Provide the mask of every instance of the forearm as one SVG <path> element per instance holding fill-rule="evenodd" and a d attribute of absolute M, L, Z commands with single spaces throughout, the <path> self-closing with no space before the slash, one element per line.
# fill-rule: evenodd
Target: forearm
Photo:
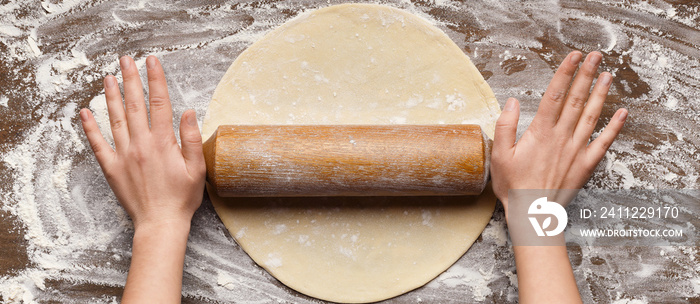
<path fill-rule="evenodd" d="M 560 235 L 558 241 L 561 246 L 513 246 L 518 281 L 519 299 L 520 303 L 582 303 L 568 255 L 563 235 Z M 506 221 L 508 224 L 508 198 L 503 198 L 506 216 Z"/>
<path fill-rule="evenodd" d="M 520 303 L 581 303 L 581 300 L 565 245 L 560 246 L 513 246 L 517 272 Z"/>
<path fill-rule="evenodd" d="M 143 224 L 137 227 L 134 235 L 131 264 L 122 300 L 123 303 L 179 303 L 181 299 L 181 288 L 183 268 L 187 240 L 190 228 L 190 222 L 183 220 L 168 223 L 150 224 Z"/>

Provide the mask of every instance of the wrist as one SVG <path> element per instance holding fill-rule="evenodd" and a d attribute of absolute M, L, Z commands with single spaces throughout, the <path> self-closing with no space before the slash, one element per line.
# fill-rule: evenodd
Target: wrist
<path fill-rule="evenodd" d="M 182 236 L 188 237 L 191 225 L 191 217 L 183 217 L 181 218 L 167 218 L 147 220 L 138 221 L 134 221 L 135 237 L 142 235 L 154 236 L 168 238 Z"/>
<path fill-rule="evenodd" d="M 507 198 L 503 199 L 500 199 L 499 197 L 499 201 L 500 201 L 502 205 L 504 210 L 504 214 L 506 222 L 507 224 L 508 222 L 508 202 Z"/>
<path fill-rule="evenodd" d="M 161 217 L 157 220 L 148 220 L 134 221 L 135 227 L 132 250 L 131 264 L 123 297 L 123 302 L 143 302 L 147 303 L 156 302 L 173 303 L 180 302 L 183 268 L 190 228 L 190 219 Z"/>

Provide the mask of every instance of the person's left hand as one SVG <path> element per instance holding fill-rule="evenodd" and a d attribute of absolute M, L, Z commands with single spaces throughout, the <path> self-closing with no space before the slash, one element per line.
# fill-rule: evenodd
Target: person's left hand
<path fill-rule="evenodd" d="M 151 123 L 150 127 L 142 86 L 137 67 L 131 57 L 123 56 L 120 61 L 124 83 L 124 104 L 115 76 L 107 76 L 104 81 L 106 99 L 115 146 L 114 150 L 103 138 L 96 122 L 90 111 L 86 109 L 81 110 L 80 115 L 87 138 L 109 184 L 120 203 L 125 209 L 133 221 L 136 230 L 145 225 L 176 224 L 189 224 L 196 209 L 200 206 L 203 196 L 206 168 L 202 150 L 202 142 L 194 111 L 189 109 L 182 116 L 180 127 L 181 149 L 177 142 L 173 128 L 172 111 L 164 73 L 161 65 L 155 56 L 149 56 L 146 61 L 148 80 Z"/>

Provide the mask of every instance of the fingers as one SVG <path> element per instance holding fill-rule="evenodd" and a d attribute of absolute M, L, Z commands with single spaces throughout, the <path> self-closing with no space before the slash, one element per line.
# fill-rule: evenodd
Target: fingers
<path fill-rule="evenodd" d="M 126 117 L 129 127 L 129 133 L 132 140 L 139 140 L 143 134 L 149 132 L 148 118 L 143 91 L 143 89 L 138 70 L 132 58 L 125 56 L 120 59 L 120 63 L 124 84 L 124 100 Z"/>
<path fill-rule="evenodd" d="M 87 109 L 82 109 L 80 112 L 80 116 L 83 128 L 92 149 L 100 166 L 105 169 L 108 163 L 108 160 L 112 158 L 114 154 L 113 150 L 103 137 L 95 120 L 91 112 Z"/>
<path fill-rule="evenodd" d="M 157 58 L 151 55 L 146 59 L 149 93 L 149 106 L 151 118 L 151 130 L 155 133 L 162 136 L 174 134 L 173 131 L 172 110 L 165 76 L 161 65 Z M 172 141 L 175 141 L 174 136 Z"/>
<path fill-rule="evenodd" d="M 512 153 L 512 149 L 515 144 L 520 109 L 518 100 L 514 98 L 509 98 L 501 114 L 496 123 L 495 130 L 493 148 L 493 153 L 499 155 L 504 155 L 501 153 Z"/>
<path fill-rule="evenodd" d="M 116 149 L 119 150 L 128 146 L 129 140 L 129 130 L 124 111 L 124 106 L 123 106 L 121 93 L 117 84 L 117 80 L 114 76 L 108 75 L 104 80 L 105 95 L 106 101 L 112 133 Z"/>
<path fill-rule="evenodd" d="M 586 151 L 588 167 L 592 169 L 602 160 L 606 152 L 622 129 L 628 114 L 627 109 L 619 109 L 605 128 L 599 137 L 589 144 Z"/>
<path fill-rule="evenodd" d="M 561 126 L 565 134 L 572 134 L 575 128 L 588 99 L 592 82 L 596 75 L 598 67 L 602 59 L 602 55 L 598 52 L 591 52 L 579 69 L 569 91 L 559 119 L 556 126 Z"/>
<path fill-rule="evenodd" d="M 190 176 L 200 178 L 204 176 L 205 169 L 206 167 L 203 154 L 201 134 L 197 125 L 195 110 L 187 110 L 182 116 L 180 126 L 180 133 L 182 149 L 182 154 L 185 160 Z"/>
<path fill-rule="evenodd" d="M 543 128 L 548 129 L 553 127 L 556 123 L 562 110 L 567 91 L 580 61 L 582 54 L 576 51 L 569 54 L 560 65 L 548 87 L 541 101 L 536 115 L 532 124 L 539 128 Z"/>
<path fill-rule="evenodd" d="M 574 141 L 583 145 L 587 144 L 594 130 L 601 112 L 603 105 L 608 93 L 612 80 L 612 75 L 606 72 L 600 74 L 600 76 L 590 96 L 581 116 L 576 125 L 574 132 Z"/>

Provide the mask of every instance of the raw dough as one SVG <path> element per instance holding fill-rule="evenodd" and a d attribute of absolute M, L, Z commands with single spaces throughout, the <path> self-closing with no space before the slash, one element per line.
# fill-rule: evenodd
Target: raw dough
<path fill-rule="evenodd" d="M 391 7 L 363 4 L 345 4 L 304 13 L 269 33 L 242 53 L 231 66 L 216 89 L 204 122 L 203 133 L 206 140 L 220 124 L 411 124 L 478 123 L 491 138 L 500 110 L 491 90 L 467 56 L 441 31 L 415 15 Z M 337 302 L 365 302 L 382 300 L 402 294 L 425 284 L 445 270 L 464 254 L 489 222 L 496 199 L 489 190 L 478 197 L 354 197 L 332 198 L 265 198 L 225 199 L 209 193 L 218 214 L 235 239 L 254 261 L 286 285 L 309 296 Z"/>

